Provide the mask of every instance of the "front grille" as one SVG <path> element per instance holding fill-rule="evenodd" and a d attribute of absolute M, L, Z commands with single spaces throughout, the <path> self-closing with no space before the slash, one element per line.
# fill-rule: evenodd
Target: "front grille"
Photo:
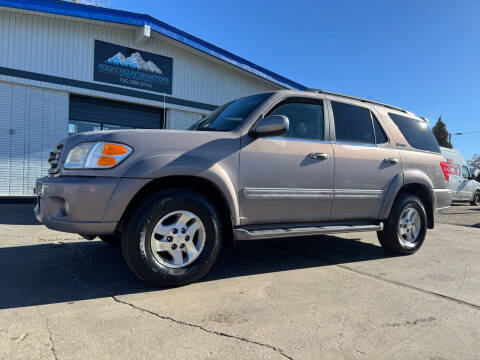
<path fill-rule="evenodd" d="M 49 174 L 54 174 L 59 172 L 61 167 L 61 160 L 60 162 L 62 150 L 64 145 L 63 143 L 59 143 L 56 147 L 56 150 L 51 152 L 48 161 L 50 165 L 50 169 L 48 170 Z"/>

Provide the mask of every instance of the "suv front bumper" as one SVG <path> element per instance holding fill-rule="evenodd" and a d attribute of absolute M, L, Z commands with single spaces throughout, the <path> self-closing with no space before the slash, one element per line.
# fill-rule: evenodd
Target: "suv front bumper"
<path fill-rule="evenodd" d="M 113 234 L 125 210 L 132 199 L 143 186 L 151 180 L 149 179 L 99 177 L 73 177 L 61 176 L 59 177 L 44 177 L 37 180 L 35 190 L 37 201 L 34 211 L 35 215 L 39 222 L 51 229 L 60 231 L 90 235 Z"/>
<path fill-rule="evenodd" d="M 103 221 L 106 209 L 110 199 L 121 179 L 115 178 L 60 177 L 44 177 L 37 180 L 35 190 L 37 201 L 34 211 L 37 220 L 49 228 L 55 230 L 83 234 L 112 234 L 116 227 L 118 221 Z"/>

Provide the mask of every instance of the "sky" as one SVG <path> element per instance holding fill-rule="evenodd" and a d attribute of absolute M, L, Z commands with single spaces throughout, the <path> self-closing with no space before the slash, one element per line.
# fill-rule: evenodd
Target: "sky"
<path fill-rule="evenodd" d="M 372 99 L 408 109 L 417 115 L 428 117 L 432 127 L 440 114 L 450 133 L 479 131 L 479 133 L 452 137 L 452 143 L 467 159 L 480 152 L 480 1 L 410 0 L 318 1 L 310 0 L 298 1 L 276 0 L 209 1 L 187 0 L 164 1 L 154 0 L 111 0 L 109 7 L 147 14 L 286 77 L 307 86 Z"/>

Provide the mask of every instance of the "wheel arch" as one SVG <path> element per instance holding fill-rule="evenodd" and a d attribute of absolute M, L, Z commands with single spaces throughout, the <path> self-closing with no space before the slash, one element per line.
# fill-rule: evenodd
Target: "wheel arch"
<path fill-rule="evenodd" d="M 235 205 L 232 209 L 232 203 L 234 199 L 229 199 L 219 185 L 210 179 L 204 177 L 188 175 L 173 175 L 171 176 L 166 176 L 153 179 L 142 187 L 137 192 L 130 201 L 124 211 L 117 226 L 117 231 L 121 233 L 124 222 L 131 213 L 142 200 L 152 194 L 163 190 L 174 189 L 181 189 L 194 191 L 209 200 L 218 212 L 222 223 L 222 228 L 224 239 L 233 244 L 233 226 L 239 214 L 235 212 Z"/>
<path fill-rule="evenodd" d="M 430 230 L 434 228 L 434 198 L 431 190 L 425 184 L 413 182 L 411 183 L 403 184 L 398 190 L 393 201 L 389 204 L 388 211 L 381 218 L 388 218 L 389 215 L 394 204 L 401 194 L 409 194 L 417 196 L 422 202 L 425 208 L 427 216 L 427 226 Z"/>
<path fill-rule="evenodd" d="M 408 170 L 394 178 L 390 185 L 381 210 L 380 218 L 385 219 L 389 217 L 392 208 L 395 202 L 398 198 L 399 194 L 405 193 L 414 195 L 420 198 L 424 205 L 427 215 L 427 224 L 429 229 L 433 229 L 434 225 L 435 198 L 433 192 L 434 186 L 429 176 L 420 170 Z"/>

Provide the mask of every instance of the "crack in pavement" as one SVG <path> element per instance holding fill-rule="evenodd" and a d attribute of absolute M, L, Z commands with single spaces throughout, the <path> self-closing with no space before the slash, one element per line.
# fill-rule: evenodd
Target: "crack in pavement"
<path fill-rule="evenodd" d="M 335 266 L 337 266 L 345 270 L 349 271 L 365 276 L 369 277 L 395 285 L 399 286 L 420 292 L 429 295 L 431 295 L 442 298 L 446 300 L 454 302 L 458 304 L 470 307 L 476 310 L 480 310 L 480 305 L 472 303 L 450 296 L 433 291 L 424 289 L 416 286 L 407 284 L 402 282 L 385 278 L 381 276 L 376 275 L 366 272 L 352 268 L 348 266 L 331 261 L 324 258 L 310 255 L 302 253 L 297 251 L 284 248 L 285 247 L 278 246 L 278 248 L 286 252 L 293 253 L 311 259 L 319 261 Z"/>
<path fill-rule="evenodd" d="M 43 317 L 44 317 L 46 325 L 46 328 L 49 334 L 49 338 L 51 346 L 50 349 L 53 356 L 55 360 L 59 360 L 58 359 L 55 347 L 55 343 L 53 339 L 53 334 L 49 325 L 49 321 L 47 316 L 46 314 L 42 314 L 38 308 L 37 306 L 36 308 L 38 313 Z"/>
<path fill-rule="evenodd" d="M 162 319 L 171 321 L 177 324 L 195 328 L 214 335 L 225 337 L 238 340 L 260 346 L 269 348 L 269 349 L 273 350 L 289 360 L 293 360 L 293 358 L 283 352 L 280 348 L 267 344 L 245 338 L 246 337 L 237 336 L 214 330 L 210 330 L 200 325 L 196 324 L 189 323 L 184 321 L 175 319 L 171 317 L 159 314 L 150 310 L 137 306 L 134 304 L 118 299 L 115 295 L 110 295 L 114 301 L 123 304 L 127 305 L 138 311 L 144 312 Z"/>
<path fill-rule="evenodd" d="M 115 302 L 128 306 L 135 310 L 152 315 L 161 319 L 170 321 L 176 323 L 176 324 L 198 329 L 207 333 L 214 335 L 233 339 L 271 349 L 287 359 L 293 360 L 293 357 L 289 356 L 281 349 L 275 346 L 249 339 L 245 337 L 233 335 L 219 331 L 208 329 L 200 325 L 173 318 L 169 316 L 160 314 L 145 308 L 140 307 L 132 303 L 120 299 L 114 294 L 106 289 L 93 285 L 82 280 L 78 274 L 65 266 L 61 266 L 61 268 L 69 272 L 72 278 L 73 278 L 84 285 L 105 293 Z"/>

